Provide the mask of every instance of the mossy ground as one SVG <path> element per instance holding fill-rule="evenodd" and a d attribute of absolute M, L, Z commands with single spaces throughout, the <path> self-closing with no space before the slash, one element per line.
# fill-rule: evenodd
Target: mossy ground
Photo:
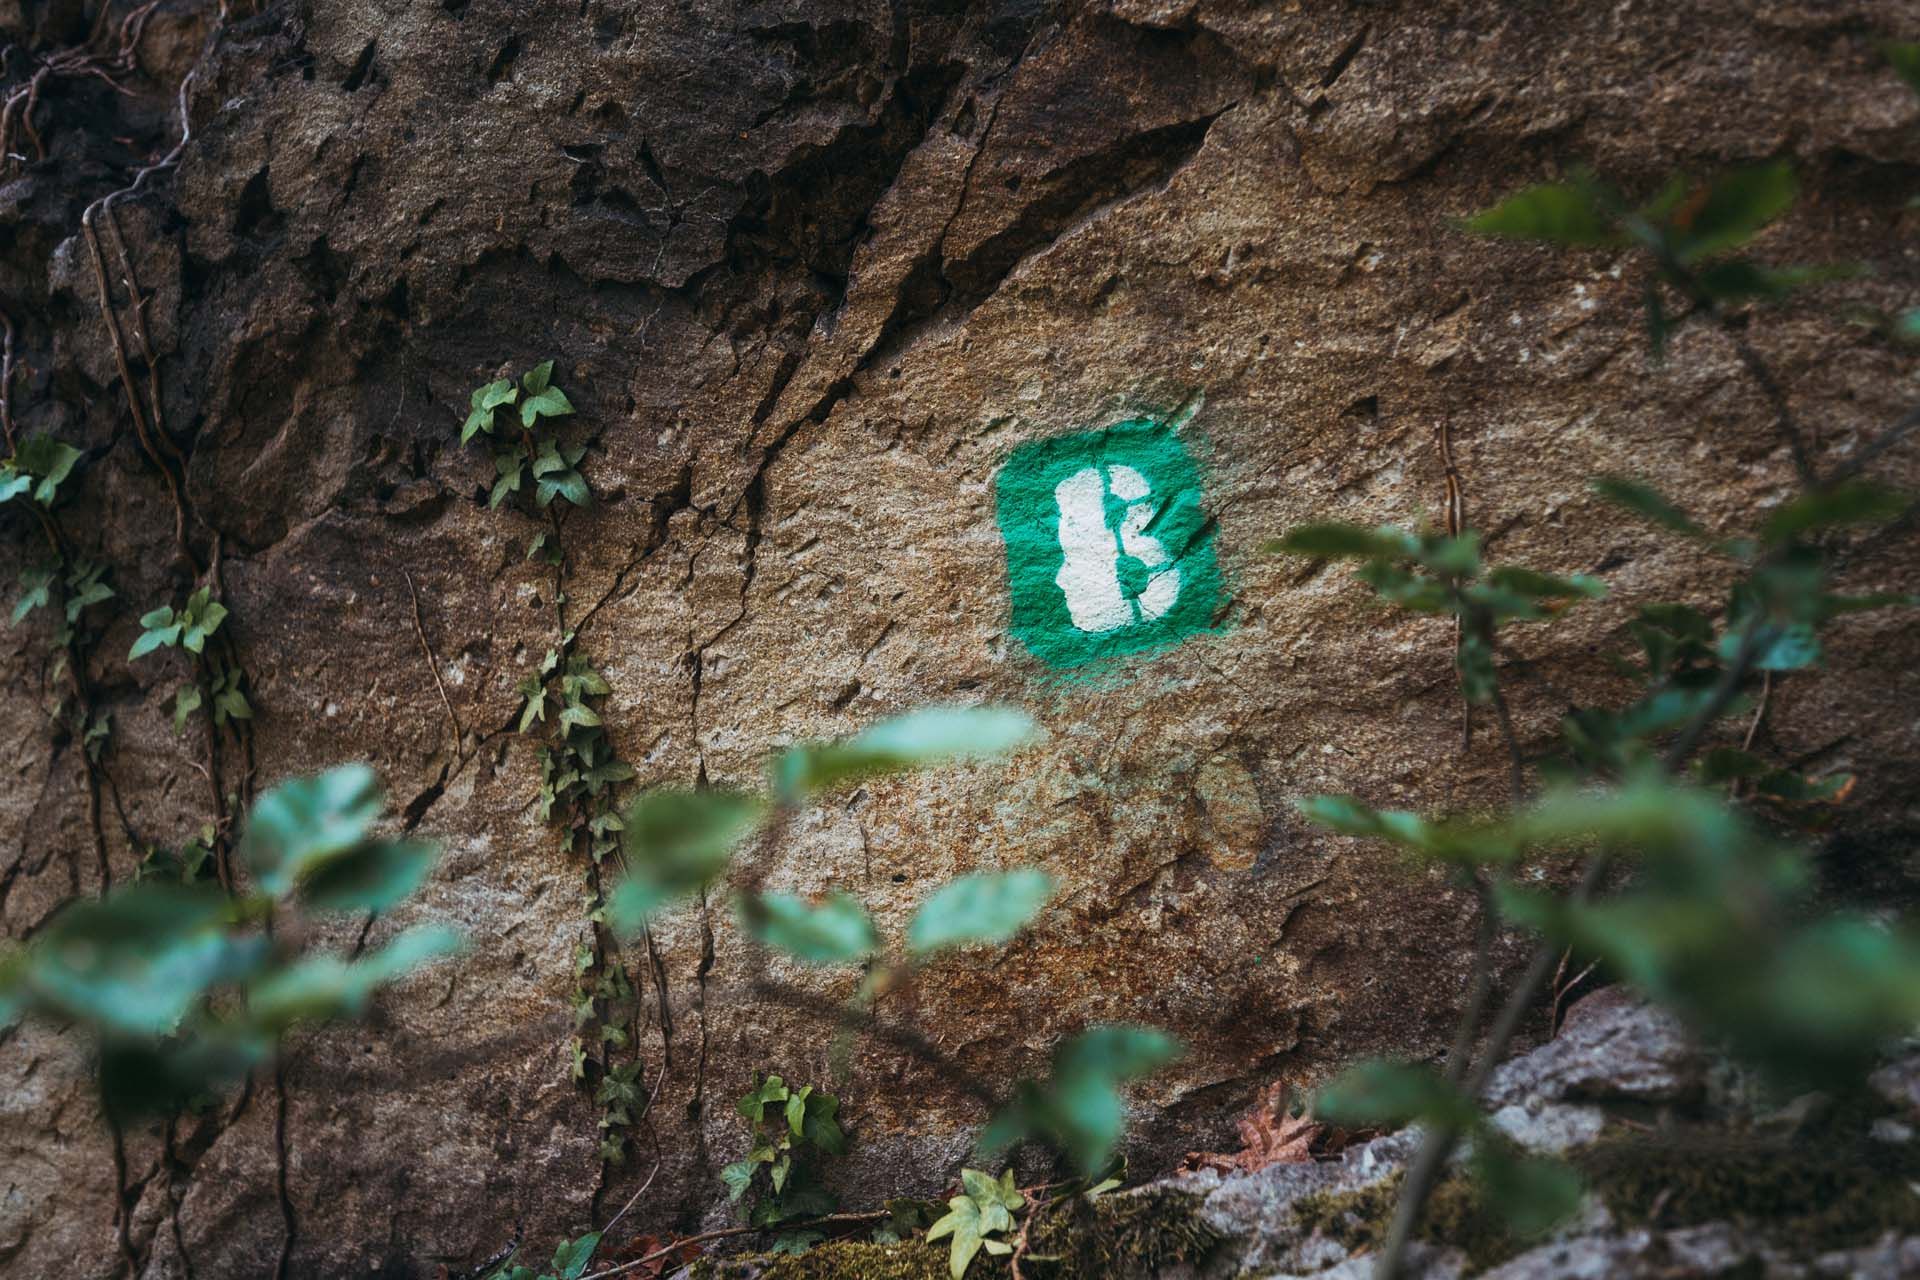
<path fill-rule="evenodd" d="M 1920 1232 L 1920 1201 L 1910 1186 L 1920 1175 L 1920 1151 L 1862 1139 L 1851 1127 L 1784 1139 L 1762 1139 L 1716 1132 L 1642 1134 L 1609 1138 L 1573 1155 L 1571 1160 L 1620 1225 L 1672 1228 L 1726 1220 L 1767 1238 L 1786 1254 L 1804 1256 L 1869 1243 L 1887 1231 Z M 1431 1198 L 1419 1238 L 1462 1249 L 1474 1271 L 1493 1266 L 1537 1243 L 1510 1233 L 1499 1213 L 1468 1177 L 1458 1175 L 1442 1182 Z M 1301 1232 L 1319 1231 L 1350 1249 L 1378 1249 L 1387 1237 L 1402 1179 L 1398 1175 L 1354 1192 L 1304 1197 L 1294 1207 Z"/>
<path fill-rule="evenodd" d="M 1166 1191 L 1067 1203 L 1044 1210 L 1031 1232 L 1021 1270 L 1033 1280 L 1122 1280 L 1150 1277 L 1176 1262 L 1202 1260 L 1220 1241 L 1194 1214 L 1200 1198 L 1179 1192 Z M 916 1240 L 891 1245 L 851 1240 L 824 1243 L 798 1256 L 757 1255 L 749 1259 L 703 1260 L 694 1267 L 694 1280 L 726 1280 L 735 1275 L 757 1275 L 760 1280 L 949 1280 L 945 1242 L 932 1245 Z M 1010 1274 L 1007 1259 L 982 1253 L 971 1263 L 967 1280 L 997 1280 Z"/>

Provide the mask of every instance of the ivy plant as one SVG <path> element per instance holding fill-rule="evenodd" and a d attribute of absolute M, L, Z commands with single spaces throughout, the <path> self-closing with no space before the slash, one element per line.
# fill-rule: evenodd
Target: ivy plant
<path fill-rule="evenodd" d="M 790 1087 L 779 1075 L 767 1075 L 737 1102 L 736 1109 L 749 1125 L 750 1141 L 747 1157 L 724 1166 L 721 1173 L 732 1203 L 739 1204 L 751 1197 L 744 1213 L 749 1226 L 771 1228 L 832 1213 L 838 1200 L 820 1184 L 820 1167 L 826 1159 L 844 1156 L 849 1142 L 838 1121 L 839 1099 L 809 1086 Z M 779 1232 L 772 1247 L 775 1252 L 798 1252 L 822 1237 L 818 1231 L 799 1229 Z"/>
<path fill-rule="evenodd" d="M 12 456 L 0 461 L 0 504 L 22 496 L 46 508 L 55 506 L 61 487 L 82 455 L 81 451 L 46 434 L 37 434 L 20 442 Z"/>
<path fill-rule="evenodd" d="M 487 1280 L 581 1280 L 601 1240 L 601 1232 L 596 1231 L 559 1242 L 548 1268 L 539 1271 L 511 1260 L 488 1274 Z"/>
<path fill-rule="evenodd" d="M 185 605 L 178 612 L 170 606 L 162 606 L 140 617 L 142 632 L 130 649 L 129 660 L 136 660 L 161 648 L 178 647 L 197 655 L 204 652 L 208 639 L 217 632 L 228 615 L 227 607 L 212 598 L 210 587 L 201 587 L 190 594 Z"/>
<path fill-rule="evenodd" d="M 586 446 L 563 444 L 553 432 L 551 419 L 574 414 L 574 407 L 560 388 L 551 384 L 554 361 L 549 359 L 526 372 L 517 384 L 508 377 L 475 388 L 470 397 L 470 410 L 461 427 L 462 445 L 484 435 L 491 451 L 497 478 L 489 495 L 489 506 L 498 507 L 509 495 L 519 492 L 530 475 L 534 483 L 534 496 L 539 507 L 547 508 L 557 496 L 580 508 L 590 504 L 590 491 L 578 468 Z M 498 410 L 518 408 L 518 427 L 502 426 L 496 417 Z M 529 549 L 530 558 L 540 551 L 540 542 Z"/>
<path fill-rule="evenodd" d="M 282 783 L 262 796 L 252 810 L 240 848 L 257 889 L 231 898 L 204 882 L 205 836 L 176 859 L 151 856 L 140 877 L 95 899 L 68 902 L 28 944 L 0 954 L 0 1024 L 29 1015 L 78 1029 L 98 1046 L 95 1061 L 104 1102 L 115 1115 L 168 1110 L 230 1082 L 270 1057 L 283 1038 L 298 1025 L 358 1017 L 378 988 L 455 948 L 456 936 L 445 928 L 427 926 L 403 932 L 382 948 L 355 959 L 300 943 L 312 930 L 284 926 L 307 916 L 389 910 L 416 890 L 437 856 L 432 846 L 380 838 L 371 829 L 383 806 L 373 772 L 360 764 Z"/>
<path fill-rule="evenodd" d="M 1003 1238 L 1013 1233 L 1014 1215 L 1026 1203 L 1023 1195 L 1015 1187 L 1013 1170 L 1005 1170 L 998 1179 L 977 1169 L 962 1169 L 963 1193 L 948 1200 L 949 1212 L 932 1225 L 925 1238 L 930 1242 L 950 1236 L 949 1269 L 952 1280 L 961 1280 L 974 1258 L 983 1248 L 991 1255 L 1003 1256 L 1013 1253 L 1013 1245 Z"/>

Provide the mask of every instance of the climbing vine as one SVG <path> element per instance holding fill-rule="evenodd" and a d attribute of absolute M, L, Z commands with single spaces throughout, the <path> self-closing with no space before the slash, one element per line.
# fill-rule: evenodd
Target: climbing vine
<path fill-rule="evenodd" d="M 618 859 L 618 787 L 635 776 L 632 766 L 619 759 L 600 716 L 611 687 L 586 657 L 575 651 L 577 634 L 567 623 L 566 557 L 557 498 L 576 509 L 590 504 L 590 489 L 579 469 L 586 447 L 560 439 L 555 420 L 573 415 L 574 406 L 553 379 L 554 360 L 548 359 L 515 379 L 504 377 L 475 388 L 459 433 L 462 444 L 481 442 L 488 448 L 496 477 L 489 492 L 488 507 L 529 500 L 549 521 L 526 549 L 526 558 L 551 567 L 557 638 L 536 669 L 516 684 L 522 702 L 516 732 L 538 744 L 539 817 L 564 831 L 563 846 L 583 859 L 586 940 L 575 950 L 572 1032 L 566 1050 L 571 1077 L 591 1089 L 600 1112 L 600 1157 L 606 1164 L 620 1164 L 647 1105 L 638 1041 L 641 1009 L 618 945 L 605 927 L 603 869 L 609 857 Z"/>

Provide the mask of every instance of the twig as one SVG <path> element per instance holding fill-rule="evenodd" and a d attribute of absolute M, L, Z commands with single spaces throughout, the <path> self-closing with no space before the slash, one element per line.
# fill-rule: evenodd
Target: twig
<path fill-rule="evenodd" d="M 685 1237 L 643 1256 L 585 1276 L 580 1280 L 602 1280 L 631 1272 L 645 1265 L 677 1253 L 688 1246 L 759 1233 L 775 1229 L 771 1226 L 737 1226 Z M 890 1216 L 889 1211 L 881 1210 L 856 1213 L 838 1213 L 817 1218 L 780 1223 L 779 1228 L 785 1230 L 802 1229 L 828 1225 L 850 1225 L 882 1221 Z"/>
<path fill-rule="evenodd" d="M 4 433 L 5 446 L 9 454 L 16 452 L 17 444 L 11 406 L 11 393 L 15 361 L 15 327 L 9 312 L 0 307 L 0 325 L 4 325 L 4 348 L 0 355 L 0 433 Z"/>
<path fill-rule="evenodd" d="M 417 592 L 409 570 L 403 566 L 402 573 L 409 590 L 415 632 L 428 663 L 429 669 L 452 726 L 454 734 L 453 750 L 457 757 L 464 733 L 438 670 L 438 664 L 425 634 Z"/>
<path fill-rule="evenodd" d="M 1836 484 L 1852 478 L 1857 475 L 1874 460 L 1897 444 L 1920 425 L 1920 407 L 1910 411 L 1836 470 L 1829 480 L 1829 484 Z"/>
<path fill-rule="evenodd" d="M 602 1230 L 603 1237 L 631 1210 L 652 1184 L 661 1168 L 662 1162 L 657 1159 L 647 1178 Z M 660 1077 L 664 1080 L 664 1074 Z"/>

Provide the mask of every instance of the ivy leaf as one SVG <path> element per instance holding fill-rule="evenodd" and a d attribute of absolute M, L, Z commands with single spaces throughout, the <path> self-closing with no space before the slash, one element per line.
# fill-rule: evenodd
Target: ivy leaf
<path fill-rule="evenodd" d="M 524 388 L 529 395 L 537 395 L 547 390 L 550 384 L 554 361 L 550 359 L 534 367 L 524 374 L 521 381 Z"/>
<path fill-rule="evenodd" d="M 0 503 L 4 503 L 21 494 L 27 492 L 32 488 L 33 478 L 29 475 L 20 473 L 7 466 L 0 466 Z"/>
<path fill-rule="evenodd" d="M 981 1248 L 985 1234 L 980 1207 L 968 1196 L 957 1196 L 948 1200 L 949 1212 L 929 1228 L 926 1238 L 929 1243 L 950 1235 L 949 1270 L 952 1280 L 962 1280 L 971 1261 Z"/>
<path fill-rule="evenodd" d="M 592 1232 L 571 1241 L 562 1242 L 557 1248 L 552 1261 L 552 1268 L 560 1280 L 577 1280 L 584 1272 L 601 1238 L 601 1232 Z"/>
<path fill-rule="evenodd" d="M 845 741 L 798 745 L 776 758 L 772 770 L 777 793 L 790 801 L 852 780 L 952 761 L 1005 756 L 1034 737 L 1035 725 L 1024 713 L 1006 707 L 927 709 L 884 721 Z"/>
<path fill-rule="evenodd" d="M 568 467 L 560 471 L 541 477 L 537 486 L 537 501 L 541 507 L 549 506 L 556 496 L 563 497 L 574 506 L 583 508 L 591 504 L 591 493 L 583 477 L 574 468 Z"/>
<path fill-rule="evenodd" d="M 938 890 L 917 912 L 908 929 L 908 948 L 911 953 L 922 954 L 947 946 L 1004 942 L 1026 925 L 1054 893 L 1054 880 L 1037 869 L 1027 868 L 1005 873 L 978 873 L 961 877 Z"/>
<path fill-rule="evenodd" d="M 197 710 L 203 705 L 203 692 L 196 684 L 185 684 L 177 691 L 173 715 L 174 732 L 179 736 L 184 734 L 188 719 L 193 711 Z"/>
<path fill-rule="evenodd" d="M 75 463 L 83 456 L 81 451 L 42 432 L 20 443 L 14 461 L 17 470 L 38 478 L 31 497 L 44 506 L 52 506 L 61 483 L 69 476 Z"/>
<path fill-rule="evenodd" d="M 15 604 L 10 617 L 10 626 L 17 625 L 35 608 L 50 604 L 50 589 L 56 575 L 54 567 L 22 569 L 19 577 L 22 593 Z"/>
<path fill-rule="evenodd" d="M 1823 651 L 1821 642 L 1813 626 L 1804 622 L 1786 626 L 1762 626 L 1752 660 L 1754 669 L 1764 671 L 1787 671 L 1803 669 L 1819 662 Z M 1743 628 L 1723 634 L 1717 650 L 1722 659 L 1729 662 L 1735 661 L 1747 644 L 1747 629 Z"/>
<path fill-rule="evenodd" d="M 738 1203 L 750 1188 L 755 1167 L 747 1161 L 739 1161 L 724 1165 L 720 1172 L 723 1181 L 728 1188 L 728 1198 L 730 1203 Z"/>
<path fill-rule="evenodd" d="M 155 627 L 144 632 L 136 640 L 129 652 L 129 660 L 136 660 L 157 649 L 177 644 L 181 635 L 182 627 L 176 624 Z M 167 615 L 171 618 L 171 610 L 167 610 Z M 149 619 L 156 615 L 148 614 Z"/>
<path fill-rule="evenodd" d="M 1603 189 L 1589 179 L 1568 183 L 1538 185 L 1521 190 L 1490 209 L 1466 220 L 1465 228 L 1482 235 L 1540 240 L 1561 245 L 1601 247 L 1618 245 L 1625 242 L 1606 206 Z"/>
<path fill-rule="evenodd" d="M 475 394 L 478 398 L 477 407 L 490 411 L 498 406 L 511 405 L 517 400 L 519 393 L 511 378 L 502 378 L 482 387 Z"/>
<path fill-rule="evenodd" d="M 570 415 L 574 412 L 574 407 L 560 388 L 550 386 L 536 394 L 531 394 L 520 405 L 522 426 L 530 429 L 540 417 L 550 417 Z"/>
<path fill-rule="evenodd" d="M 746 906 L 742 907 L 743 924 L 762 941 L 786 951 L 806 963 L 827 965 L 850 963 L 878 949 L 878 939 L 870 918 L 857 900 L 844 893 L 835 893 L 815 907 L 792 895 L 772 893 L 763 895 L 758 901 L 759 920 Z"/>
<path fill-rule="evenodd" d="M 217 723 L 223 723 L 227 718 L 247 720 L 252 718 L 251 706 L 238 688 L 226 688 L 215 697 L 214 704 Z"/>

